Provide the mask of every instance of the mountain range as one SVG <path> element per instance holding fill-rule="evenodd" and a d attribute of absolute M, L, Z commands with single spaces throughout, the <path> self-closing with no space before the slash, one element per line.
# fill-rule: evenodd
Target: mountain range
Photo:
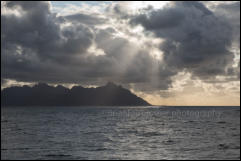
<path fill-rule="evenodd" d="M 1 106 L 146 106 L 151 105 L 141 98 L 136 96 L 128 90 L 120 86 L 110 82 L 103 86 L 95 88 L 85 88 L 81 86 L 75 86 L 70 89 L 63 86 L 59 85 L 55 87 L 44 83 L 39 83 L 31 87 L 25 85 L 21 87 L 12 87 L 6 88 L 1 91 Z"/>

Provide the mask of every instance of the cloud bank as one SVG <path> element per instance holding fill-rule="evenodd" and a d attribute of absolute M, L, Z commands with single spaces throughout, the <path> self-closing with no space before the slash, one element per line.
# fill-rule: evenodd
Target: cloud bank
<path fill-rule="evenodd" d="M 192 80 L 213 81 L 221 81 L 217 78 L 222 77 L 226 80 L 240 81 L 240 6 L 240 2 L 211 4 L 194 1 L 186 2 L 178 1 L 169 3 L 163 7 L 158 9 L 151 6 L 146 6 L 133 12 L 127 2 L 115 2 L 108 4 L 97 13 L 91 14 L 80 9 L 75 13 L 65 14 L 54 13 L 50 2 L 10 2 L 1 2 L 1 78 L 2 85 L 8 79 L 25 82 L 68 83 L 95 85 L 104 84 L 110 80 L 127 86 L 137 91 L 150 92 L 173 89 L 178 74 L 183 72 L 191 74 Z M 166 96 L 172 95 L 162 91 Z M 233 52 L 234 47 L 238 52 Z"/>

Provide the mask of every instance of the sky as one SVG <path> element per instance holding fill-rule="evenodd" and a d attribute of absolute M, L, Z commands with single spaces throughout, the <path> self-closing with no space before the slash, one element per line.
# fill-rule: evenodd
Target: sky
<path fill-rule="evenodd" d="M 195 105 L 240 106 L 240 1 L 119 1 L 63 2 L 23 2 L 19 1 L 11 2 L 1 1 L 1 88 L 26 84 L 31 85 L 38 82 L 43 82 L 55 85 L 60 84 L 70 87 L 77 85 L 88 87 L 95 87 L 103 85 L 110 81 L 127 88 L 153 105 Z"/>

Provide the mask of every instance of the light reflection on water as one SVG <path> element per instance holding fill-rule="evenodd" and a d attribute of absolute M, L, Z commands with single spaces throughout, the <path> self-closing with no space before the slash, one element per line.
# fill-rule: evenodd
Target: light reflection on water
<path fill-rule="evenodd" d="M 7 108 L 2 108 L 1 119 L 1 159 L 240 159 L 240 107 L 141 107 L 48 107 L 36 107 L 32 108 L 22 107 L 9 107 Z"/>

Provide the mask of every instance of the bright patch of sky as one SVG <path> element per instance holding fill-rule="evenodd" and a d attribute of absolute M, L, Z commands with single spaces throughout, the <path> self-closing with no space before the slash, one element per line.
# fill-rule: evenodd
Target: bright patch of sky
<path fill-rule="evenodd" d="M 51 1 L 52 9 L 51 9 L 53 13 L 56 13 L 63 16 L 65 15 L 69 15 L 74 14 L 81 12 L 87 14 L 103 13 L 104 9 L 105 11 L 106 6 L 114 2 L 108 1 L 72 1 Z"/>
<path fill-rule="evenodd" d="M 75 5 L 80 6 L 84 4 L 92 5 L 96 6 L 94 5 L 100 5 L 101 3 L 104 4 L 102 3 L 107 4 L 112 2 L 108 1 L 100 1 L 102 2 L 96 1 L 51 1 L 51 3 L 53 6 L 60 7 L 67 7 L 65 6 L 72 4 L 70 5 Z"/>
<path fill-rule="evenodd" d="M 70 6 L 79 6 L 79 7 L 84 5 L 95 6 L 99 6 L 101 4 L 109 4 L 113 2 L 109 1 L 100 1 L 102 2 L 98 1 L 51 1 L 51 3 L 53 7 L 53 12 L 58 12 L 58 9 L 63 8 Z"/>
<path fill-rule="evenodd" d="M 86 6 L 93 6 L 91 7 L 98 6 L 96 7 L 106 5 L 113 3 L 119 3 L 116 1 L 51 1 L 51 3 L 53 7 L 53 12 L 60 12 L 60 10 L 66 7 L 73 6 L 79 7 Z M 137 10 L 143 8 L 147 8 L 145 7 L 151 6 L 156 9 L 162 8 L 163 7 L 171 1 L 128 1 L 122 3 L 126 4 L 129 9 L 133 10 Z"/>

